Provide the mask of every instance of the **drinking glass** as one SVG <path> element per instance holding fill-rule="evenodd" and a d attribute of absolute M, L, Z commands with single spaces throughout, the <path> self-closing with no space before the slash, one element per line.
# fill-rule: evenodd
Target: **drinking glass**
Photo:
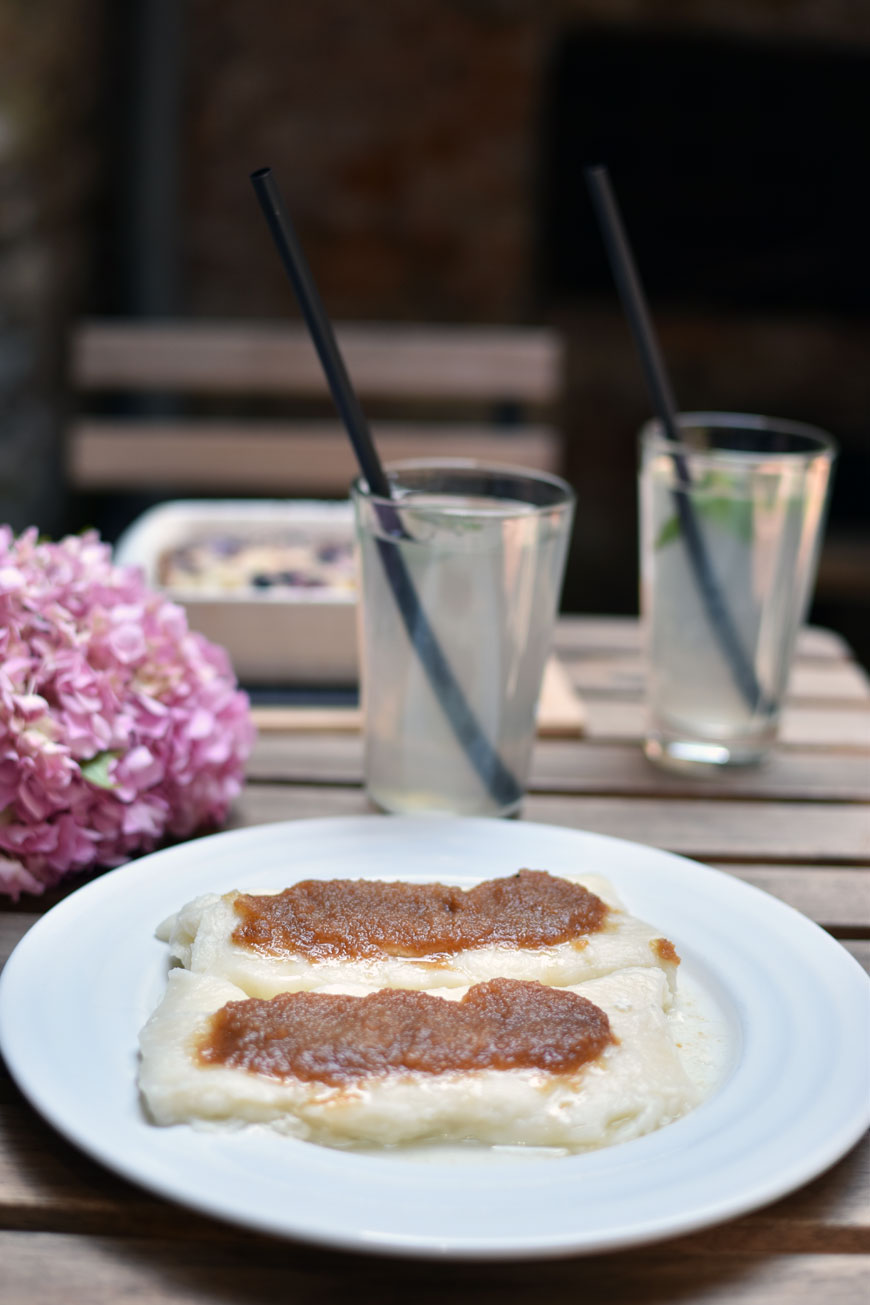
<path fill-rule="evenodd" d="M 370 798 L 385 811 L 471 815 L 509 815 L 521 806 L 534 741 L 536 708 L 558 606 L 574 504 L 572 488 L 558 477 L 520 468 L 485 466 L 469 461 L 419 460 L 387 466 L 393 496 L 379 499 L 361 478 L 352 487 L 360 562 L 360 648 L 366 784 Z"/>
<path fill-rule="evenodd" d="M 648 722 L 644 748 L 651 760 L 673 767 L 711 770 L 724 765 L 756 763 L 766 755 L 775 739 L 795 643 L 813 587 L 835 445 L 829 434 L 808 425 L 753 415 L 716 412 L 683 414 L 679 417 L 680 443 L 667 440 L 660 422 L 647 422 L 640 435 L 640 540 L 641 608 L 645 642 Z"/>

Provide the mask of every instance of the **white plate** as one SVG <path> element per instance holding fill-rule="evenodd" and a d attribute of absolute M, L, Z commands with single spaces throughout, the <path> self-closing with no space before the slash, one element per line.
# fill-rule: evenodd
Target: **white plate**
<path fill-rule="evenodd" d="M 56 906 L 20 941 L 0 981 L 0 1044 L 14 1077 L 31 1102 L 61 1133 L 109 1167 L 161 1195 L 249 1228 L 348 1248 L 408 1255 L 509 1258 L 610 1250 L 681 1234 L 756 1208 L 812 1179 L 846 1152 L 870 1123 L 866 1037 L 870 984 L 850 955 L 814 924 L 768 895 L 721 873 L 664 852 L 592 834 L 515 821 L 410 819 L 373 816 L 284 823 L 225 833 L 153 854 L 97 879 Z M 166 947 L 153 938 L 156 924 L 194 895 L 209 890 L 276 888 L 301 877 L 397 877 L 467 884 L 525 866 L 560 872 L 601 872 L 613 881 L 634 913 L 660 927 L 676 944 L 687 972 L 718 1004 L 732 1033 L 732 1061 L 723 1083 L 700 1107 L 680 1121 L 637 1141 L 584 1155 L 547 1157 L 515 1150 L 361 1154 L 286 1139 L 256 1128 L 229 1134 L 152 1126 L 142 1113 L 136 1089 L 138 1031 L 161 996 L 167 967 Z"/>

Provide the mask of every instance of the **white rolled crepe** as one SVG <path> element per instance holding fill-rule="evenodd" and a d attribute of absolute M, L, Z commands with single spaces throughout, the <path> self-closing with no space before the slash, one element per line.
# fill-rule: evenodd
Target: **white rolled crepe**
<path fill-rule="evenodd" d="M 535 980 L 554 986 L 567 986 L 603 976 L 628 967 L 651 967 L 661 970 L 667 980 L 666 1004 L 676 989 L 677 954 L 661 933 L 626 912 L 612 886 L 602 877 L 586 876 L 571 878 L 601 898 L 610 907 L 602 928 L 562 943 L 539 947 L 487 946 L 460 951 L 445 958 L 412 957 L 311 959 L 301 954 L 271 955 L 235 943 L 232 934 L 240 922 L 233 905 L 239 893 L 209 894 L 196 898 L 160 925 L 158 936 L 169 944 L 171 956 L 191 972 L 223 978 L 251 997 L 267 998 L 285 992 L 314 989 L 338 983 L 349 983 L 371 989 L 393 987 L 426 990 L 438 987 L 465 986 L 494 977 Z"/>

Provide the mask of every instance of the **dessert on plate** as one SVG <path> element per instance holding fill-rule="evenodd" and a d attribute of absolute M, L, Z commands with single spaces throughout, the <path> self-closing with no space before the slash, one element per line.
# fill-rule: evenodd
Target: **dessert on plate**
<path fill-rule="evenodd" d="M 596 1148 L 638 1137 L 678 1118 L 695 1104 L 696 1092 L 681 1062 L 664 1009 L 667 982 L 661 970 L 633 968 L 566 988 L 550 988 L 534 982 L 498 979 L 466 988 L 445 988 L 428 993 L 394 989 L 370 992 L 341 985 L 254 1001 L 224 979 L 177 969 L 170 974 L 166 996 L 142 1032 L 140 1085 L 153 1120 L 161 1124 L 265 1124 L 290 1136 L 337 1145 L 475 1141 L 480 1143 L 581 1149 Z"/>
<path fill-rule="evenodd" d="M 223 977 L 254 998 L 337 983 L 355 983 L 371 988 L 400 987 L 424 989 L 466 985 L 498 976 L 562 985 L 576 983 L 631 966 L 660 968 L 674 991 L 678 958 L 672 943 L 659 931 L 627 913 L 610 883 L 596 875 L 576 878 L 523 869 L 514 875 L 485 881 L 469 890 L 441 884 L 369 880 L 305 880 L 279 892 L 208 894 L 195 899 L 161 924 L 157 934 L 169 944 L 171 956 L 189 970 Z"/>
<path fill-rule="evenodd" d="M 683 1061 L 673 1032 L 679 959 L 673 944 L 657 930 L 630 915 L 607 880 L 523 870 L 467 888 L 408 880 L 302 880 L 279 891 L 208 894 L 189 902 L 157 929 L 173 960 L 165 995 L 140 1034 L 140 1088 L 151 1120 L 162 1125 L 226 1126 L 263 1125 L 297 1138 L 339 1146 L 461 1142 L 584 1150 L 626 1141 L 674 1121 L 696 1104 L 700 1094 Z"/>

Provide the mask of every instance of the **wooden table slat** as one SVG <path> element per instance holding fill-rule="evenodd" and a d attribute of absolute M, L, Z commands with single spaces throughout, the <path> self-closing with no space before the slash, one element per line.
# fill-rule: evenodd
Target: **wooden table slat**
<path fill-rule="evenodd" d="M 581 1282 L 584 1299 L 606 1300 L 614 1305 L 637 1305 L 638 1300 L 706 1305 L 818 1305 L 818 1300 L 857 1300 L 866 1285 L 870 1254 L 734 1254 L 713 1250 L 677 1255 L 662 1248 L 625 1254 L 539 1263 L 465 1264 L 460 1270 L 449 1264 L 373 1260 L 334 1252 L 328 1255 L 261 1242 L 248 1246 L 231 1237 L 219 1243 L 142 1240 L 135 1237 L 86 1240 L 69 1235 L 12 1233 L 0 1234 L 0 1253 L 5 1279 L 4 1305 L 46 1305 L 60 1299 L 59 1292 L 90 1305 L 124 1305 L 146 1299 L 150 1305 L 213 1305 L 217 1301 L 244 1301 L 248 1305 L 296 1300 L 396 1302 L 411 1297 L 417 1305 L 442 1305 L 446 1293 L 455 1299 L 458 1279 L 463 1299 L 489 1305 L 534 1300 L 554 1305 L 576 1305 Z"/>
<path fill-rule="evenodd" d="M 524 803 L 523 816 L 527 820 L 602 833 L 658 847 L 703 860 L 756 861 L 760 860 L 787 861 L 814 860 L 841 864 L 870 862 L 870 809 L 855 804 L 773 803 L 677 799 L 665 802 L 650 798 L 592 797 L 530 793 Z M 249 787 L 236 805 L 232 823 L 236 827 L 304 817 L 363 814 L 371 809 L 358 787 L 322 787 L 307 793 L 298 787 L 260 784 Z"/>
<path fill-rule="evenodd" d="M 870 882 L 866 868 L 841 869 L 833 866 L 761 865 L 728 865 L 712 862 L 713 866 L 779 899 L 838 936 L 845 938 L 857 933 L 870 934 Z"/>
<path fill-rule="evenodd" d="M 853 706 L 806 704 L 787 704 L 782 711 L 779 742 L 786 747 L 815 747 L 853 753 L 859 751 L 866 755 L 870 750 L 870 715 L 862 709 L 857 711 Z M 592 739 L 639 742 L 643 736 L 646 719 L 645 707 L 641 701 L 590 696 L 584 699 L 587 712 L 586 735 Z"/>
<path fill-rule="evenodd" d="M 605 617 L 565 614 L 560 619 L 556 635 L 556 646 L 560 651 L 585 655 L 596 652 L 618 653 L 628 651 L 638 652 L 643 644 L 637 617 Z M 796 658 L 800 660 L 854 660 L 847 642 L 833 630 L 808 625 L 799 632 L 796 648 Z"/>
<path fill-rule="evenodd" d="M 728 769 L 708 777 L 680 776 L 649 763 L 636 743 L 587 739 L 550 739 L 538 742 L 534 750 L 529 785 L 532 791 L 633 796 L 775 799 L 867 801 L 870 790 L 870 756 L 856 759 L 854 754 L 778 748 L 763 766 Z M 296 730 L 260 733 L 247 769 L 251 781 L 361 784 L 363 767 L 362 740 L 355 732 Z"/>
<path fill-rule="evenodd" d="M 793 669 L 785 698 L 791 704 L 818 703 L 848 703 L 860 710 L 870 713 L 870 684 L 866 672 L 855 663 L 832 660 L 823 662 L 798 662 Z M 644 690 L 645 670 L 642 658 L 633 652 L 614 656 L 576 656 L 563 658 L 578 693 L 613 696 L 630 700 L 640 699 Z"/>

